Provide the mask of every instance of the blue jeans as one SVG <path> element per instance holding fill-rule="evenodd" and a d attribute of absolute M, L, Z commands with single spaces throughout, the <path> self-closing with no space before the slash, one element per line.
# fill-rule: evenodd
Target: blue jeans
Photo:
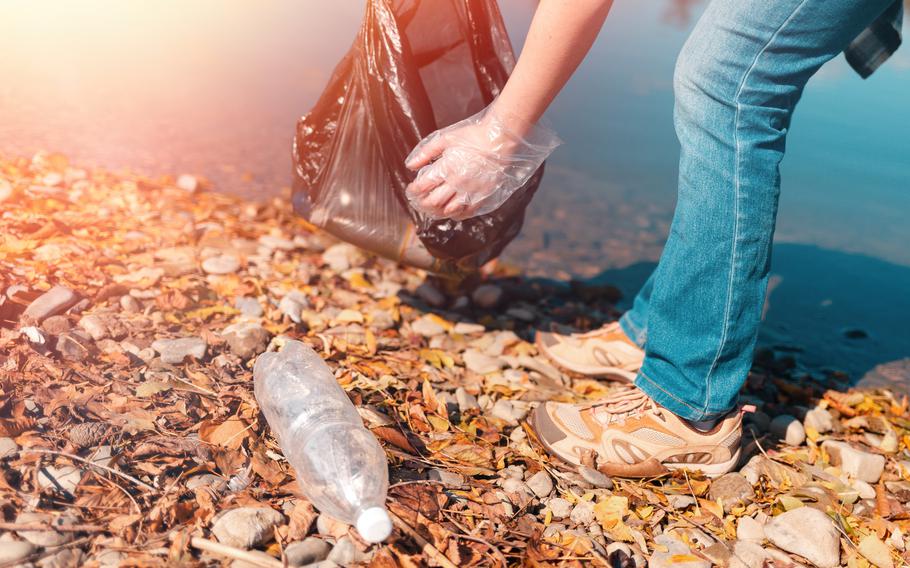
<path fill-rule="evenodd" d="M 768 278 L 780 183 L 779 171 L 792 114 L 809 78 L 826 62 L 842 52 L 850 42 L 893 2 L 889 0 L 712 0 L 679 55 L 674 78 L 676 132 L 681 146 L 677 207 L 661 261 L 620 324 L 629 336 L 645 347 L 646 357 L 635 384 L 667 409 L 691 421 L 720 417 L 732 409 L 751 365 Z"/>

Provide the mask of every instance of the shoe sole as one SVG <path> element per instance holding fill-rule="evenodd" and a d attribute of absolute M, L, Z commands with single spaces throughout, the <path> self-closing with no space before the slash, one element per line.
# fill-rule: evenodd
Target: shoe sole
<path fill-rule="evenodd" d="M 730 460 L 713 464 L 685 463 L 663 463 L 652 457 L 636 464 L 606 464 L 596 468 L 602 473 L 611 477 L 638 478 L 648 478 L 659 477 L 671 473 L 676 470 L 700 471 L 707 477 L 712 479 L 728 473 L 737 467 L 741 454 L 741 449 L 737 449 Z M 565 460 L 540 436 L 536 421 L 536 412 L 532 412 L 528 421 L 536 439 L 543 447 L 549 456 L 577 473 L 580 466 Z"/>
<path fill-rule="evenodd" d="M 535 344 L 541 352 L 545 354 L 550 360 L 563 369 L 592 378 L 602 378 L 618 382 L 629 383 L 633 383 L 637 376 L 637 369 L 632 371 L 618 367 L 592 366 L 577 364 L 562 358 L 549 350 L 539 339 L 539 335 L 535 333 Z"/>

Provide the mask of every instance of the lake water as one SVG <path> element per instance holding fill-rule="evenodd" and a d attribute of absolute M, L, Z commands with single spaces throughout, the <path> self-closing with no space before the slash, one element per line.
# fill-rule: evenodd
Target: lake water
<path fill-rule="evenodd" d="M 61 151 L 79 163 L 155 173 L 194 172 L 210 177 L 218 190 L 257 197 L 277 194 L 289 184 L 291 138 L 295 120 L 315 101 L 335 64 L 349 47 L 360 23 L 362 1 L 273 0 L 269 2 L 68 0 L 5 0 L 0 6 L 0 153 L 28 155 L 39 149 Z M 825 67 L 809 85 L 795 117 L 789 137 L 774 263 L 775 283 L 762 342 L 797 350 L 803 365 L 840 367 L 860 376 L 877 364 L 910 357 L 910 224 L 905 220 L 910 210 L 910 49 L 904 49 L 869 81 L 858 79 L 840 57 Z M 548 119 L 566 142 L 553 156 L 523 233 L 504 256 L 530 273 L 561 278 L 601 274 L 620 283 L 631 293 L 659 256 L 674 205 L 678 150 L 672 124 L 672 72 L 676 54 L 703 6 L 695 0 L 618 1 L 590 56 L 554 103 Z M 528 0 L 502 0 L 503 11 L 516 48 L 520 48 L 535 4 Z"/>

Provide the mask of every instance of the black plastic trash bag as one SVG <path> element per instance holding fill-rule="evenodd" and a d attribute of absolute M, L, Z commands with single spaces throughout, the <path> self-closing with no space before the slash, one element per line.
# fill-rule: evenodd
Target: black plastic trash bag
<path fill-rule="evenodd" d="M 514 54 L 496 3 L 492 0 L 368 0 L 365 17 L 354 45 L 334 71 L 328 85 L 312 110 L 298 121 L 293 151 L 295 167 L 293 202 L 298 213 L 336 237 L 383 256 L 441 274 L 461 274 L 472 271 L 499 255 L 521 228 L 525 210 L 539 184 L 543 167 L 496 212 L 463 221 L 431 220 L 415 212 L 406 201 L 405 188 L 416 175 L 404 166 L 405 157 L 425 135 L 481 111 L 498 95 L 514 65 Z"/>

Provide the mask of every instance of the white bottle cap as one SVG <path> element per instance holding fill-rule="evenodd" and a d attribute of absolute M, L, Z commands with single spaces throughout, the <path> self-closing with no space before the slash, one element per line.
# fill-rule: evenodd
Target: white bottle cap
<path fill-rule="evenodd" d="M 369 543 L 378 543 L 383 541 L 392 533 L 392 523 L 388 514 L 384 508 L 380 507 L 372 507 L 363 511 L 359 516 L 356 522 L 356 527 L 361 536 Z"/>

